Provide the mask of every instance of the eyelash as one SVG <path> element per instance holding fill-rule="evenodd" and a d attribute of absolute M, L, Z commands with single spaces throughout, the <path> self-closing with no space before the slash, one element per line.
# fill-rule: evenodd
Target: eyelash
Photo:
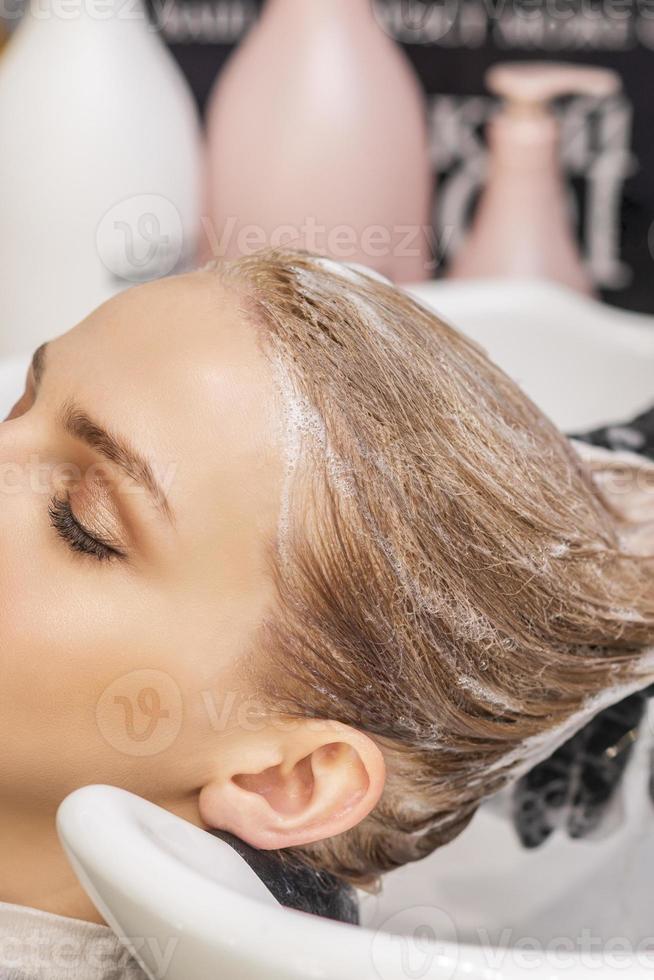
<path fill-rule="evenodd" d="M 62 499 L 55 496 L 51 499 L 48 509 L 50 521 L 56 532 L 72 551 L 87 555 L 101 562 L 122 559 L 127 557 L 123 551 L 92 535 L 78 522 L 74 515 L 68 498 Z"/>

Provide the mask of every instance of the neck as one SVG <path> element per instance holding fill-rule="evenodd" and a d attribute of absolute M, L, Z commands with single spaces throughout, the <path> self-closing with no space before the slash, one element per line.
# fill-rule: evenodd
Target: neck
<path fill-rule="evenodd" d="M 45 810 L 32 806 L 25 808 L 13 807 L 11 801 L 0 800 L 0 901 L 103 925 L 108 925 L 80 884 L 69 863 L 58 837 L 55 824 L 56 808 Z M 172 806 L 165 805 L 166 809 L 199 826 L 203 826 L 197 810 L 197 803 L 194 799 Z"/>
<path fill-rule="evenodd" d="M 66 857 L 57 835 L 55 824 L 55 812 L 32 811 L 27 813 L 14 809 L 3 800 L 0 816 L 0 901 L 27 906 L 44 911 L 102 924 L 106 924 L 80 885 Z"/>

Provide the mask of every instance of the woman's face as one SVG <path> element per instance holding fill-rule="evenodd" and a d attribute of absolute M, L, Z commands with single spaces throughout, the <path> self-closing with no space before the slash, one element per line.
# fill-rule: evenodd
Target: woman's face
<path fill-rule="evenodd" d="M 162 802 L 205 784 L 218 738 L 227 746 L 233 726 L 229 708 L 243 691 L 236 665 L 273 597 L 264 557 L 276 528 L 281 472 L 273 383 L 253 329 L 239 312 L 236 303 L 210 273 L 197 273 L 133 289 L 106 304 L 81 324 L 47 345 L 29 373 L 25 393 L 0 427 L 0 616 L 1 736 L 0 797 L 15 803 L 54 805 L 76 786 L 100 782 L 116 784 Z"/>

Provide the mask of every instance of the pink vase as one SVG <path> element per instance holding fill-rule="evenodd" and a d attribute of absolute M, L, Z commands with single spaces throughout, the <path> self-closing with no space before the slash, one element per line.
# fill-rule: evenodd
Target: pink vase
<path fill-rule="evenodd" d="M 224 70 L 211 97 L 208 114 L 209 148 L 208 184 L 209 220 L 205 225 L 205 249 L 219 255 L 236 256 L 267 245 L 294 244 L 340 260 L 361 262 L 396 281 L 419 281 L 429 277 L 432 180 L 429 159 L 424 100 L 418 81 L 404 55 L 376 22 L 370 0 L 269 0 L 260 19 Z"/>

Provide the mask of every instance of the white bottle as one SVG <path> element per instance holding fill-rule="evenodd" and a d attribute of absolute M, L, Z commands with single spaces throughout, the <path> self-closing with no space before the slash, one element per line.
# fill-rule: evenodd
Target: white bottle
<path fill-rule="evenodd" d="M 187 85 L 139 3 L 132 0 L 34 0 L 0 61 L 0 355 L 25 351 L 76 323 L 101 302 L 134 282 L 153 278 L 192 263 L 199 237 L 201 144 L 198 114 Z"/>

